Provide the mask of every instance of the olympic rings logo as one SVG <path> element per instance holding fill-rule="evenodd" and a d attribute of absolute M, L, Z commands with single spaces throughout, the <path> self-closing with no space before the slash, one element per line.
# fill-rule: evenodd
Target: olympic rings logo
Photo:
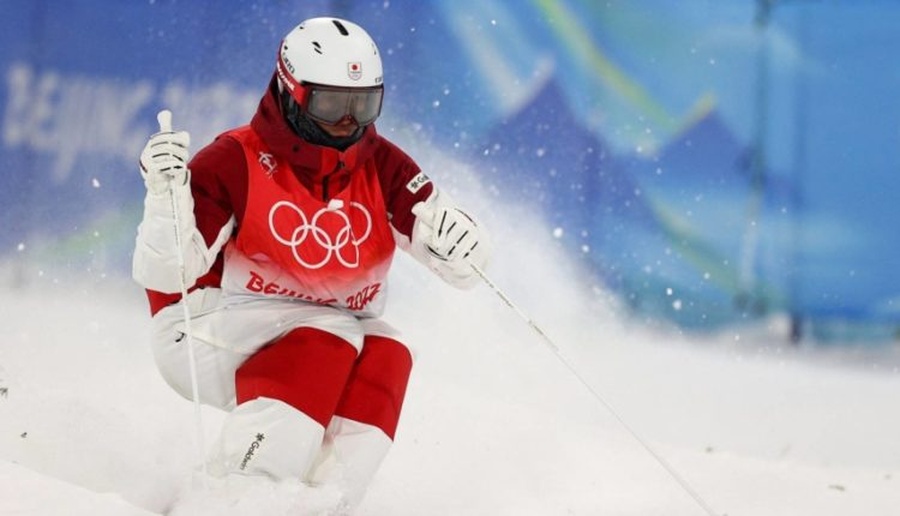
<path fill-rule="evenodd" d="M 372 218 L 368 210 L 359 202 L 350 202 L 350 208 L 358 210 L 365 218 L 365 229 L 361 235 L 357 237 L 351 225 L 350 216 L 339 209 L 343 203 L 334 203 L 320 209 L 309 219 L 302 209 L 288 201 L 279 201 L 270 208 L 268 220 L 271 233 L 278 242 L 291 248 L 293 256 L 298 263 L 309 269 L 320 269 L 334 258 L 342 265 L 350 269 L 359 267 L 360 252 L 358 247 L 369 238 L 372 228 Z M 275 225 L 276 213 L 286 211 L 295 215 L 299 222 L 288 237 L 281 235 Z M 337 230 L 334 232 L 335 224 L 328 225 L 334 235 L 321 226 L 322 218 L 329 215 L 338 217 Z M 319 249 L 309 248 L 313 241 Z M 300 254 L 303 246 L 306 257 Z"/>

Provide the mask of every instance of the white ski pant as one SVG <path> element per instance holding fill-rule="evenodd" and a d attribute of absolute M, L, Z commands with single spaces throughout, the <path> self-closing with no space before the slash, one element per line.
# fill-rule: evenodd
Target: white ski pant
<path fill-rule="evenodd" d="M 210 452 L 209 471 L 215 474 L 265 474 L 277 479 L 297 478 L 311 484 L 330 483 L 339 485 L 349 506 L 358 503 L 392 443 L 412 361 L 408 349 L 396 339 L 398 332 L 379 319 L 358 319 L 346 311 L 315 304 L 251 296 L 225 298 L 218 288 L 194 290 L 188 297 L 200 402 L 229 411 L 218 439 Z M 153 352 L 159 369 L 167 383 L 184 398 L 193 398 L 182 305 L 168 306 L 154 316 Z"/>

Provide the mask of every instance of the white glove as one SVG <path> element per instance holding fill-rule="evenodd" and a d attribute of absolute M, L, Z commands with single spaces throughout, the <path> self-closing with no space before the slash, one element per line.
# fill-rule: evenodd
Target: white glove
<path fill-rule="evenodd" d="M 173 185 L 187 185 L 189 172 L 187 166 L 189 156 L 190 134 L 185 131 L 172 132 L 172 113 L 168 110 L 162 110 L 157 115 L 160 131 L 151 136 L 140 156 L 141 173 L 148 191 L 158 195 L 167 193 Z"/>
<path fill-rule="evenodd" d="M 486 265 L 490 255 L 490 247 L 486 232 L 467 214 L 451 203 L 446 194 L 438 192 L 437 197 L 415 205 L 412 210 L 417 219 L 413 237 L 413 245 L 421 246 L 425 251 L 423 260 L 430 269 L 447 282 L 459 288 L 470 288 L 478 282 L 479 277 L 472 265 L 482 270 Z"/>

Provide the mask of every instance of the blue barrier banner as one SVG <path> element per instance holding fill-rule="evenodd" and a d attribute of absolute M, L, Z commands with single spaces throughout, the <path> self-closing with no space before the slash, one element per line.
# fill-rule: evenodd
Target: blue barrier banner
<path fill-rule="evenodd" d="M 818 2 L 710 2 L 538 0 L 523 2 L 493 0 L 242 2 L 128 2 L 22 0 L 9 2 L 0 21 L 0 111 L 2 115 L 0 214 L 0 260 L 77 265 L 95 274 L 127 271 L 143 193 L 136 160 L 162 106 L 173 110 L 176 126 L 189 128 L 196 146 L 248 120 L 271 76 L 279 39 L 302 19 L 325 14 L 344 16 L 364 26 L 379 43 L 386 70 L 386 120 L 417 128 L 438 146 L 448 148 L 481 171 L 481 179 L 510 199 L 538 205 L 560 241 L 637 313 L 694 328 L 716 328 L 771 314 L 787 314 L 799 321 L 878 328 L 889 338 L 900 318 L 900 273 L 892 262 L 900 252 L 900 235 L 891 227 L 900 210 L 893 197 L 900 188 L 900 74 L 887 51 L 900 42 L 900 4 L 885 0 Z"/>

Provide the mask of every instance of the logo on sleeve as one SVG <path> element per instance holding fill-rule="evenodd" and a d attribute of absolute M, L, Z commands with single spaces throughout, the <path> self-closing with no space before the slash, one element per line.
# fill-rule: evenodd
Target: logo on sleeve
<path fill-rule="evenodd" d="M 423 186 L 430 182 L 430 178 L 423 172 L 421 172 L 411 180 L 410 180 L 406 186 L 409 191 L 414 194 L 418 192 Z"/>

